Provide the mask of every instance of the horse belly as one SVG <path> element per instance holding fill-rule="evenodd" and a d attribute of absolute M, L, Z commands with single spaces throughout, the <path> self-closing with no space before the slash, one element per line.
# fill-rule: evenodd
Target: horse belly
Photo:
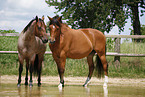
<path fill-rule="evenodd" d="M 80 59 L 86 57 L 90 54 L 93 49 L 91 48 L 83 49 L 82 47 L 81 49 L 73 50 L 68 52 L 67 55 L 68 58 L 76 59 Z"/>

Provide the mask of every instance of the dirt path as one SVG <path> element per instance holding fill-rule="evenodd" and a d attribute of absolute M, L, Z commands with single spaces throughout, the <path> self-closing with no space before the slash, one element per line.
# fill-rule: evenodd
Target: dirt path
<path fill-rule="evenodd" d="M 109 78 L 109 81 L 108 86 L 111 85 L 122 85 L 120 86 L 124 85 L 135 86 L 145 87 L 145 79 L 141 78 L 142 79 L 135 79 L 119 78 Z M 86 79 L 86 77 L 65 77 L 65 85 L 83 85 Z M 41 81 L 42 79 L 42 85 L 43 83 L 53 85 L 58 85 L 59 81 L 59 77 L 57 76 L 42 76 Z M 14 75 L 2 75 L 4 76 L 0 76 L 0 83 L 17 83 L 18 76 Z M 90 80 L 90 85 L 103 85 L 104 79 L 99 79 L 95 77 L 92 77 L 91 82 Z M 33 79 L 33 83 L 37 83 L 37 79 L 35 76 Z M 23 84 L 25 79 L 23 75 L 22 80 L 22 82 Z"/>

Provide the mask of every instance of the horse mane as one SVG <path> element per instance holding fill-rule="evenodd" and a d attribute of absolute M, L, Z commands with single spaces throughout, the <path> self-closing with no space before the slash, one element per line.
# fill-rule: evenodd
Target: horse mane
<path fill-rule="evenodd" d="M 35 18 L 31 20 L 28 25 L 24 28 L 23 33 L 25 33 L 31 25 L 34 20 L 36 20 L 36 18 Z M 40 21 L 44 21 L 40 18 L 39 19 Z"/>
<path fill-rule="evenodd" d="M 67 27 L 69 27 L 68 24 L 64 23 L 62 24 L 65 25 Z"/>
<path fill-rule="evenodd" d="M 60 27 L 60 25 L 58 21 L 59 16 L 58 15 L 54 17 L 53 18 L 49 25 L 53 24 L 54 26 L 55 24 Z M 62 21 L 59 22 L 62 23 Z"/>

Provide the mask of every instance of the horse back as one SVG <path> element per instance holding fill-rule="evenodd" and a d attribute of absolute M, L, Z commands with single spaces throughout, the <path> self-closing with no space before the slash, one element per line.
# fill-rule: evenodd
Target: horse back
<path fill-rule="evenodd" d="M 86 29 L 78 29 L 82 31 L 82 33 L 84 33 L 90 40 L 94 45 L 96 41 L 97 41 L 101 43 L 106 41 L 105 35 L 100 31 L 96 29 L 88 28 Z"/>
<path fill-rule="evenodd" d="M 104 49 L 106 45 L 106 38 L 104 34 L 100 31 L 96 29 L 88 28 L 86 29 L 80 29 L 90 40 L 92 43 L 94 51 L 95 50 L 101 52 L 103 51 L 104 53 Z"/>

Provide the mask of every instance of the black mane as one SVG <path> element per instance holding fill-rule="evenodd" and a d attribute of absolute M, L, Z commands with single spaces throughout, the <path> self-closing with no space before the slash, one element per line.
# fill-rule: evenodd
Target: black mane
<path fill-rule="evenodd" d="M 35 18 L 31 20 L 28 25 L 24 28 L 23 33 L 25 33 L 31 25 L 34 20 L 36 20 L 36 18 Z M 40 21 L 44 21 L 40 18 L 39 19 Z"/>
<path fill-rule="evenodd" d="M 28 25 L 24 28 L 23 32 L 25 33 L 30 26 L 34 20 L 37 20 L 35 19 L 34 19 L 30 21 Z"/>
<path fill-rule="evenodd" d="M 51 20 L 49 25 L 53 24 L 54 26 L 55 24 L 60 27 L 60 25 L 58 21 L 59 16 L 55 16 L 54 18 L 53 16 L 52 22 Z M 59 22 L 62 23 L 62 21 Z"/>

